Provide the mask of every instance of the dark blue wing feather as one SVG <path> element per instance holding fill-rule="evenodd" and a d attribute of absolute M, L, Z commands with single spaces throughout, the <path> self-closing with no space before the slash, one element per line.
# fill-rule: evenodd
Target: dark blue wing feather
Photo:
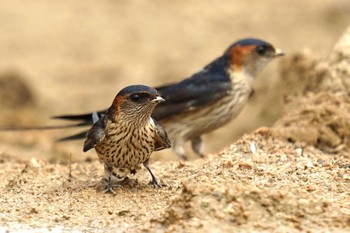
<path fill-rule="evenodd" d="M 93 148 L 98 144 L 104 139 L 106 135 L 105 130 L 105 126 L 104 122 L 105 120 L 104 118 L 100 118 L 100 120 L 95 123 L 94 124 L 87 133 L 86 135 L 86 139 L 84 143 L 83 150 L 83 152 L 85 152 Z"/>

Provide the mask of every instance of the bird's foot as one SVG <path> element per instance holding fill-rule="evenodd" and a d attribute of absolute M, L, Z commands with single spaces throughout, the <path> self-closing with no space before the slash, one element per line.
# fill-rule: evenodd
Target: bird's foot
<path fill-rule="evenodd" d="M 187 162 L 188 158 L 189 157 L 187 157 L 183 146 L 175 146 L 174 149 L 175 153 L 183 160 L 186 160 Z"/>
<path fill-rule="evenodd" d="M 110 183 L 109 183 L 105 186 L 104 193 L 110 193 L 114 195 L 116 195 L 116 191 L 115 193 L 114 188 L 115 187 L 117 186 Z"/>
<path fill-rule="evenodd" d="M 110 193 L 114 195 L 116 195 L 116 192 L 114 190 L 115 188 L 124 186 L 125 183 L 129 181 L 126 180 L 124 180 L 119 183 L 107 183 L 105 187 L 104 188 L 104 193 Z"/>
<path fill-rule="evenodd" d="M 154 187 L 152 188 L 161 188 L 165 186 L 164 184 L 160 184 L 157 180 L 158 179 L 153 178 L 155 179 L 153 179 L 148 183 Z"/>
<path fill-rule="evenodd" d="M 120 180 L 112 179 L 114 178 L 105 179 L 106 185 L 104 188 L 104 193 L 110 193 L 115 195 L 117 193 L 114 190 L 114 188 L 123 186 L 124 185 L 129 182 L 129 178 L 127 177 L 124 178 Z"/>
<path fill-rule="evenodd" d="M 199 158 L 203 158 L 205 157 L 204 150 L 204 145 L 202 140 L 200 136 L 197 137 L 192 139 L 191 142 L 192 148 L 195 153 L 201 157 Z"/>

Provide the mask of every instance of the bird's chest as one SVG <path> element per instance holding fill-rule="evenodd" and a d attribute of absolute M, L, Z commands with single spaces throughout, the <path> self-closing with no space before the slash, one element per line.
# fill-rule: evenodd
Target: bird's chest
<path fill-rule="evenodd" d="M 136 128 L 132 126 L 122 126 L 111 123 L 107 128 L 107 133 L 105 138 L 100 144 L 95 147 L 97 153 L 100 159 L 104 162 L 108 162 L 113 166 L 119 168 L 124 168 L 132 170 L 136 170 L 138 166 L 147 160 L 150 156 L 154 149 L 154 131 L 151 124 L 147 125 L 143 127 Z"/>
<path fill-rule="evenodd" d="M 201 134 L 202 133 L 206 133 L 216 129 L 222 126 L 230 121 L 238 115 L 246 104 L 249 97 L 250 89 L 239 89 L 238 91 L 234 90 L 227 95 L 220 99 L 210 104 L 204 108 L 198 111 L 198 114 L 191 119 L 192 122 L 198 122 L 198 124 L 193 124 L 194 130 L 196 127 L 199 131 L 202 130 Z"/>
<path fill-rule="evenodd" d="M 212 109 L 213 109 L 209 115 L 216 116 L 216 121 L 219 123 L 217 124 L 226 123 L 236 117 L 245 105 L 248 99 L 246 95 L 242 94 L 233 93 L 218 101 Z"/>

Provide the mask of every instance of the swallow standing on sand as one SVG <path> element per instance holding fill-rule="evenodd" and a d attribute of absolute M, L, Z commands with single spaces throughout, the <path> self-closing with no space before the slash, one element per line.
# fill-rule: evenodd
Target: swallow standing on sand
<path fill-rule="evenodd" d="M 152 152 L 170 148 L 170 142 L 165 131 L 151 116 L 156 105 L 165 100 L 160 96 L 158 91 L 150 87 L 142 85 L 132 85 L 124 88 L 118 93 L 109 109 L 99 116 L 93 113 L 93 118 L 94 124 L 87 133 L 83 149 L 84 152 L 94 148 L 99 158 L 104 164 L 106 178 L 107 182 L 106 191 L 113 192 L 113 182 L 123 181 L 130 174 L 135 174 L 140 165 L 143 164 L 149 172 L 152 178 L 150 183 L 155 187 L 161 187 L 150 168 L 149 161 Z"/>

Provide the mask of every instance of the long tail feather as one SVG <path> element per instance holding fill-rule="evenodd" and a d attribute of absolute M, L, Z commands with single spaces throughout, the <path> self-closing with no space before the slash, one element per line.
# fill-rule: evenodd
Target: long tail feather
<path fill-rule="evenodd" d="M 61 138 L 56 141 L 61 142 L 62 142 L 74 140 L 80 140 L 85 138 L 87 133 L 87 131 L 82 131 L 82 132 L 69 136 Z"/>
<path fill-rule="evenodd" d="M 30 127 L 24 126 L 14 126 L 4 127 L 0 127 L 0 131 L 21 131 L 40 130 L 50 130 L 63 129 L 80 127 L 88 125 L 86 122 L 82 122 L 82 123 L 67 125 L 63 125 L 45 126 L 28 126 Z"/>
<path fill-rule="evenodd" d="M 57 119 L 73 121 L 83 121 L 89 124 L 92 124 L 92 114 L 94 113 L 84 113 L 86 114 L 70 115 L 64 115 L 54 116 L 51 118 L 56 119 Z M 104 114 L 105 114 L 106 110 L 102 111 L 100 111 L 96 112 L 99 118 L 100 117 Z"/>

